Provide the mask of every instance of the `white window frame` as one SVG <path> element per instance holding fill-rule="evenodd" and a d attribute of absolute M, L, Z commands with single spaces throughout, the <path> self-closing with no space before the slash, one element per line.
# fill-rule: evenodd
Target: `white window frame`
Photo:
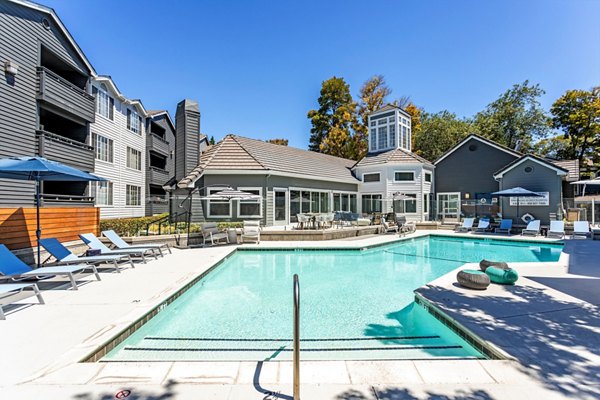
<path fill-rule="evenodd" d="M 207 218 L 232 218 L 232 201 L 230 200 L 207 200 Z M 211 210 L 211 203 L 220 204 L 228 203 L 229 209 L 229 213 L 226 215 L 212 215 Z M 209 195 L 223 190 L 223 188 L 208 188 L 207 190 L 207 194 Z"/>
<path fill-rule="evenodd" d="M 94 148 L 94 156 L 96 161 L 101 161 L 101 162 L 113 164 L 114 162 L 114 143 L 113 139 L 107 137 L 96 133 L 93 133 L 92 135 L 94 143 L 93 142 Z M 105 160 L 101 158 L 98 158 L 98 152 L 100 148 L 98 144 L 98 139 L 100 138 L 105 139 L 108 149 L 107 149 L 110 160 Z"/>
<path fill-rule="evenodd" d="M 131 109 L 130 108 L 128 114 L 129 122 L 129 130 L 137 134 L 141 135 L 141 126 L 140 115 L 135 110 Z"/>
<path fill-rule="evenodd" d="M 424 175 L 424 182 L 427 184 L 431 184 L 433 179 L 433 174 L 430 172 L 426 172 L 425 170 Z M 428 175 L 430 178 L 430 180 L 428 182 L 427 177 Z"/>
<path fill-rule="evenodd" d="M 379 172 L 370 172 L 368 173 L 364 173 L 362 176 L 363 179 L 362 180 L 363 183 L 377 183 L 381 182 L 381 173 Z M 378 175 L 378 180 L 374 181 L 365 182 L 365 176 L 367 175 Z"/>
<path fill-rule="evenodd" d="M 131 207 L 140 207 L 142 204 L 142 195 L 141 186 L 126 184 L 125 192 L 126 196 L 126 206 Z M 132 188 L 137 188 L 138 196 L 135 197 L 138 199 L 137 204 L 132 204 L 130 201 L 131 198 L 130 193 L 130 189 L 134 189 Z"/>
<path fill-rule="evenodd" d="M 113 106 L 114 101 L 111 103 L 111 97 L 108 92 L 101 87 L 97 87 L 96 100 L 96 113 L 101 116 L 111 121 L 114 121 L 114 110 L 111 110 Z M 102 111 L 106 111 L 106 115 L 102 112 Z M 113 116 L 111 119 L 111 113 Z"/>
<path fill-rule="evenodd" d="M 384 213 L 384 196 L 382 192 L 376 192 L 372 193 L 361 193 L 360 196 L 360 206 L 361 204 L 360 211 L 362 213 L 367 213 L 367 211 L 363 210 L 363 198 L 366 196 L 370 196 L 371 208 L 373 208 L 373 200 L 374 202 L 373 196 L 380 196 L 379 203 L 380 201 L 380 211 L 371 211 L 371 213 Z"/>
<path fill-rule="evenodd" d="M 92 183 L 94 202 L 95 206 L 100 207 L 114 207 L 114 186 L 113 182 L 109 181 L 104 181 L 102 182 L 94 182 Z M 98 198 L 99 188 L 97 188 L 103 184 L 107 184 L 107 195 L 108 203 L 98 203 L 99 196 Z"/>
<path fill-rule="evenodd" d="M 141 171 L 142 169 L 142 153 L 141 151 L 129 146 L 127 146 L 126 165 L 126 167 L 132 170 Z M 139 168 L 134 167 L 130 166 L 130 154 L 131 156 L 135 155 L 132 152 L 138 152 L 136 153 L 140 156 L 136 158 L 136 165 L 138 160 L 139 160 Z M 130 150 L 132 151 L 131 153 Z"/>
<path fill-rule="evenodd" d="M 250 191 L 250 190 L 259 192 L 260 199 L 252 200 L 245 200 L 239 199 L 237 202 L 237 216 L 240 218 L 263 218 L 263 199 L 262 197 L 263 191 L 262 187 L 238 187 L 237 190 L 242 191 Z M 259 215 L 241 215 L 241 203 L 259 203 Z"/>
<path fill-rule="evenodd" d="M 399 212 L 400 214 L 407 215 L 416 215 L 418 214 L 419 206 L 419 193 L 403 193 L 404 195 L 409 196 L 416 196 L 414 197 L 415 205 L 415 211 L 413 212 L 409 212 L 403 211 L 405 212 Z M 404 204 L 404 210 L 406 210 L 406 206 L 405 203 L 409 200 L 392 200 L 394 201 L 403 202 Z"/>
<path fill-rule="evenodd" d="M 438 192 L 440 193 L 436 193 L 436 199 L 437 213 L 438 215 L 447 216 L 451 216 L 455 217 L 460 218 L 461 212 L 461 192 Z M 451 196 L 449 195 L 453 195 L 458 197 L 457 206 L 457 215 L 451 214 L 442 213 L 442 207 L 440 207 L 440 196 Z"/>
<path fill-rule="evenodd" d="M 393 173 L 393 181 L 395 182 L 402 183 L 406 183 L 415 182 L 415 171 L 403 170 L 395 170 Z M 396 173 L 412 173 L 413 177 L 413 179 L 411 180 L 396 180 Z"/>
<path fill-rule="evenodd" d="M 350 209 L 350 199 L 349 195 L 355 195 L 356 197 L 356 211 L 354 212 L 358 212 L 359 206 L 360 196 L 360 192 L 355 192 L 345 191 L 333 190 L 335 191 L 331 191 L 331 196 L 330 200 L 331 202 L 330 204 L 333 211 L 333 212 L 338 211 L 345 211 L 352 212 Z M 336 210 L 332 207 L 334 207 L 334 196 L 335 194 L 346 195 L 348 195 L 348 210 Z M 342 202 L 341 197 L 340 200 L 340 207 L 341 209 Z"/>

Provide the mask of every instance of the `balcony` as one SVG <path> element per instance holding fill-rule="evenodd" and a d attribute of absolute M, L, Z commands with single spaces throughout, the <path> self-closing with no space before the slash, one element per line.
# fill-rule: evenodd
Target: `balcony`
<path fill-rule="evenodd" d="M 94 148 L 84 143 L 53 133 L 37 129 L 36 134 L 36 150 L 38 155 L 52 160 L 57 161 L 81 170 L 90 171 L 94 170 L 95 161 Z"/>
<path fill-rule="evenodd" d="M 165 213 L 169 211 L 169 201 L 168 196 L 164 195 L 156 195 L 148 194 L 146 198 L 146 215 L 153 215 Z"/>
<path fill-rule="evenodd" d="M 160 168 L 149 166 L 147 173 L 147 184 L 157 185 L 161 186 L 165 184 L 169 180 L 170 176 L 169 171 Z"/>
<path fill-rule="evenodd" d="M 89 207 L 94 207 L 94 197 L 77 195 L 69 195 L 53 194 L 43 193 L 40 195 L 41 199 L 41 206 L 66 206 Z"/>
<path fill-rule="evenodd" d="M 83 90 L 45 67 L 37 67 L 37 99 L 48 105 L 61 114 L 72 117 L 81 122 L 94 122 L 95 118 L 95 98 Z"/>
<path fill-rule="evenodd" d="M 149 150 L 155 151 L 167 157 L 169 156 L 169 142 L 164 139 L 158 135 L 152 133 L 149 135 L 148 146 Z"/>

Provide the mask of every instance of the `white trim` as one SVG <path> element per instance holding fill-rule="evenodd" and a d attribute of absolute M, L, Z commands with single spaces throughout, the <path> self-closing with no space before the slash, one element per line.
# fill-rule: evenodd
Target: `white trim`
<path fill-rule="evenodd" d="M 439 204 L 440 198 L 439 200 L 440 195 L 457 195 L 458 197 L 457 208 L 457 212 L 456 216 L 459 220 L 460 219 L 461 211 L 461 192 L 441 192 L 436 194 L 437 211 L 438 215 L 442 215 L 441 212 L 441 207 L 440 209 Z M 445 212 L 443 215 L 446 216 Z"/>
<path fill-rule="evenodd" d="M 203 175 L 267 175 L 300 178 L 308 180 L 312 180 L 329 182 L 351 184 L 359 185 L 362 182 L 358 179 L 354 178 L 354 180 L 343 180 L 312 175 L 301 174 L 276 171 L 266 169 L 256 170 L 242 170 L 228 169 L 224 170 L 212 169 L 204 169 L 203 174 L 194 178 L 194 181 L 189 184 L 193 184 Z"/>
<path fill-rule="evenodd" d="M 419 213 L 419 206 L 422 201 L 422 197 L 421 199 L 419 199 L 419 195 L 423 193 L 421 192 L 403 192 L 403 194 L 407 196 L 414 195 L 415 207 L 415 212 L 399 212 L 400 214 L 407 215 L 418 215 Z M 407 199 L 398 200 L 394 200 L 392 197 L 392 204 L 396 201 L 406 203 Z M 423 212 L 422 212 L 421 213 L 421 217 L 422 219 Z M 422 211 L 422 205 L 421 203 L 421 211 Z M 406 204 L 405 207 L 406 209 Z"/>
<path fill-rule="evenodd" d="M 506 172 L 510 171 L 518 166 L 524 162 L 528 160 L 532 161 L 540 165 L 548 168 L 552 170 L 556 171 L 558 176 L 567 176 L 568 172 L 562 170 L 550 163 L 547 163 L 537 159 L 529 155 L 525 155 L 521 159 L 512 165 L 503 169 L 497 174 L 493 176 L 495 180 L 501 179 Z"/>
<path fill-rule="evenodd" d="M 120 92 L 116 85 L 110 76 L 102 76 L 95 76 L 93 80 L 96 82 L 106 84 L 109 89 L 116 98 L 118 100 L 122 102 L 126 106 L 131 105 L 136 108 L 141 116 L 145 118 L 149 117 L 147 112 L 140 100 L 133 100 L 128 98 Z"/>
<path fill-rule="evenodd" d="M 375 212 L 384 213 L 384 204 L 387 200 L 385 197 L 383 192 L 368 192 L 364 193 L 360 193 L 360 209 L 357 203 L 357 212 L 359 212 L 359 209 L 361 214 L 365 213 L 362 206 L 363 206 L 363 196 L 380 196 L 381 198 L 379 199 L 380 207 L 380 211 L 372 211 L 372 213 Z M 375 200 L 371 198 L 371 200 L 370 198 L 371 203 Z M 373 206 L 373 204 L 370 205 Z"/>
<path fill-rule="evenodd" d="M 450 150 L 446 153 L 440 158 L 433 162 L 434 166 L 436 165 L 451 154 L 461 147 L 467 142 L 471 139 L 475 139 L 482 143 L 502 151 L 506 153 L 514 156 L 517 158 L 521 156 L 520 154 L 512 150 L 507 149 L 500 146 L 490 141 L 486 141 L 486 140 L 478 137 L 478 136 L 471 134 L 464 139 L 456 145 Z"/>
<path fill-rule="evenodd" d="M 365 184 L 374 183 L 380 183 L 381 181 L 381 172 L 367 172 L 362 174 L 362 183 L 367 183 Z M 365 182 L 364 177 L 365 179 L 365 175 L 378 175 L 378 179 L 377 181 L 373 181 Z"/>
<path fill-rule="evenodd" d="M 273 225 L 276 226 L 281 226 L 289 224 L 290 218 L 290 208 L 289 199 L 290 197 L 288 188 L 273 187 L 272 194 L 273 192 Z M 276 195 L 275 197 L 276 192 L 284 193 L 285 195 L 284 200 L 285 204 L 284 205 L 284 209 L 285 217 L 283 221 L 276 219 Z M 278 224 L 279 221 L 279 225 Z"/>
<path fill-rule="evenodd" d="M 237 218 L 263 218 L 263 210 L 262 212 L 263 206 L 262 187 L 237 187 L 237 190 L 244 191 L 248 191 L 250 190 L 254 191 L 258 190 L 260 199 L 252 200 L 246 200 L 238 199 L 237 204 Z M 259 215 L 241 215 L 240 210 L 240 205 L 242 201 L 249 202 L 257 202 L 259 205 Z"/>
<path fill-rule="evenodd" d="M 229 208 L 229 214 L 227 215 L 211 215 L 211 203 L 212 201 L 217 202 L 219 202 L 219 204 L 224 204 L 226 200 L 207 200 L 207 219 L 209 218 L 213 219 L 222 218 L 232 218 L 232 201 L 230 200 L 227 201 Z M 209 195 L 213 192 L 218 192 L 224 189 L 222 188 L 207 188 L 207 195 Z"/>
<path fill-rule="evenodd" d="M 395 183 L 407 183 L 412 182 L 412 183 L 416 182 L 416 171 L 404 170 L 394 170 L 393 173 L 392 181 Z M 413 179 L 411 180 L 396 180 L 396 173 L 412 173 L 413 177 Z"/>

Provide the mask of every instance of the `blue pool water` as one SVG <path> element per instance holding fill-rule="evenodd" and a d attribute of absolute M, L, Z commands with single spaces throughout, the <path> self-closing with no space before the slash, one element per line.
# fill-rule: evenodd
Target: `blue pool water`
<path fill-rule="evenodd" d="M 291 358 L 292 317 L 292 275 L 298 273 L 301 287 L 301 356 L 303 360 L 336 359 L 420 359 L 446 357 L 483 357 L 478 352 L 413 301 L 415 289 L 467 262 L 477 262 L 483 258 L 513 262 L 557 261 L 563 245 L 525 243 L 429 236 L 364 250 L 316 250 L 238 251 L 164 309 L 104 357 L 102 361 L 200 360 L 286 360 Z"/>

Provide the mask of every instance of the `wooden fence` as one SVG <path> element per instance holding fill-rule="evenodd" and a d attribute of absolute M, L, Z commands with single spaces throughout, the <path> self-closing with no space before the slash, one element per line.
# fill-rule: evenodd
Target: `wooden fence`
<path fill-rule="evenodd" d="M 58 207 L 54 208 L 46 207 L 40 209 L 40 223 L 43 238 L 54 237 L 62 242 L 74 240 L 79 240 L 78 234 L 92 232 L 99 235 L 99 209 L 94 207 Z M 36 208 L 0 208 L 0 243 L 4 244 L 11 249 L 18 249 L 36 246 Z"/>

